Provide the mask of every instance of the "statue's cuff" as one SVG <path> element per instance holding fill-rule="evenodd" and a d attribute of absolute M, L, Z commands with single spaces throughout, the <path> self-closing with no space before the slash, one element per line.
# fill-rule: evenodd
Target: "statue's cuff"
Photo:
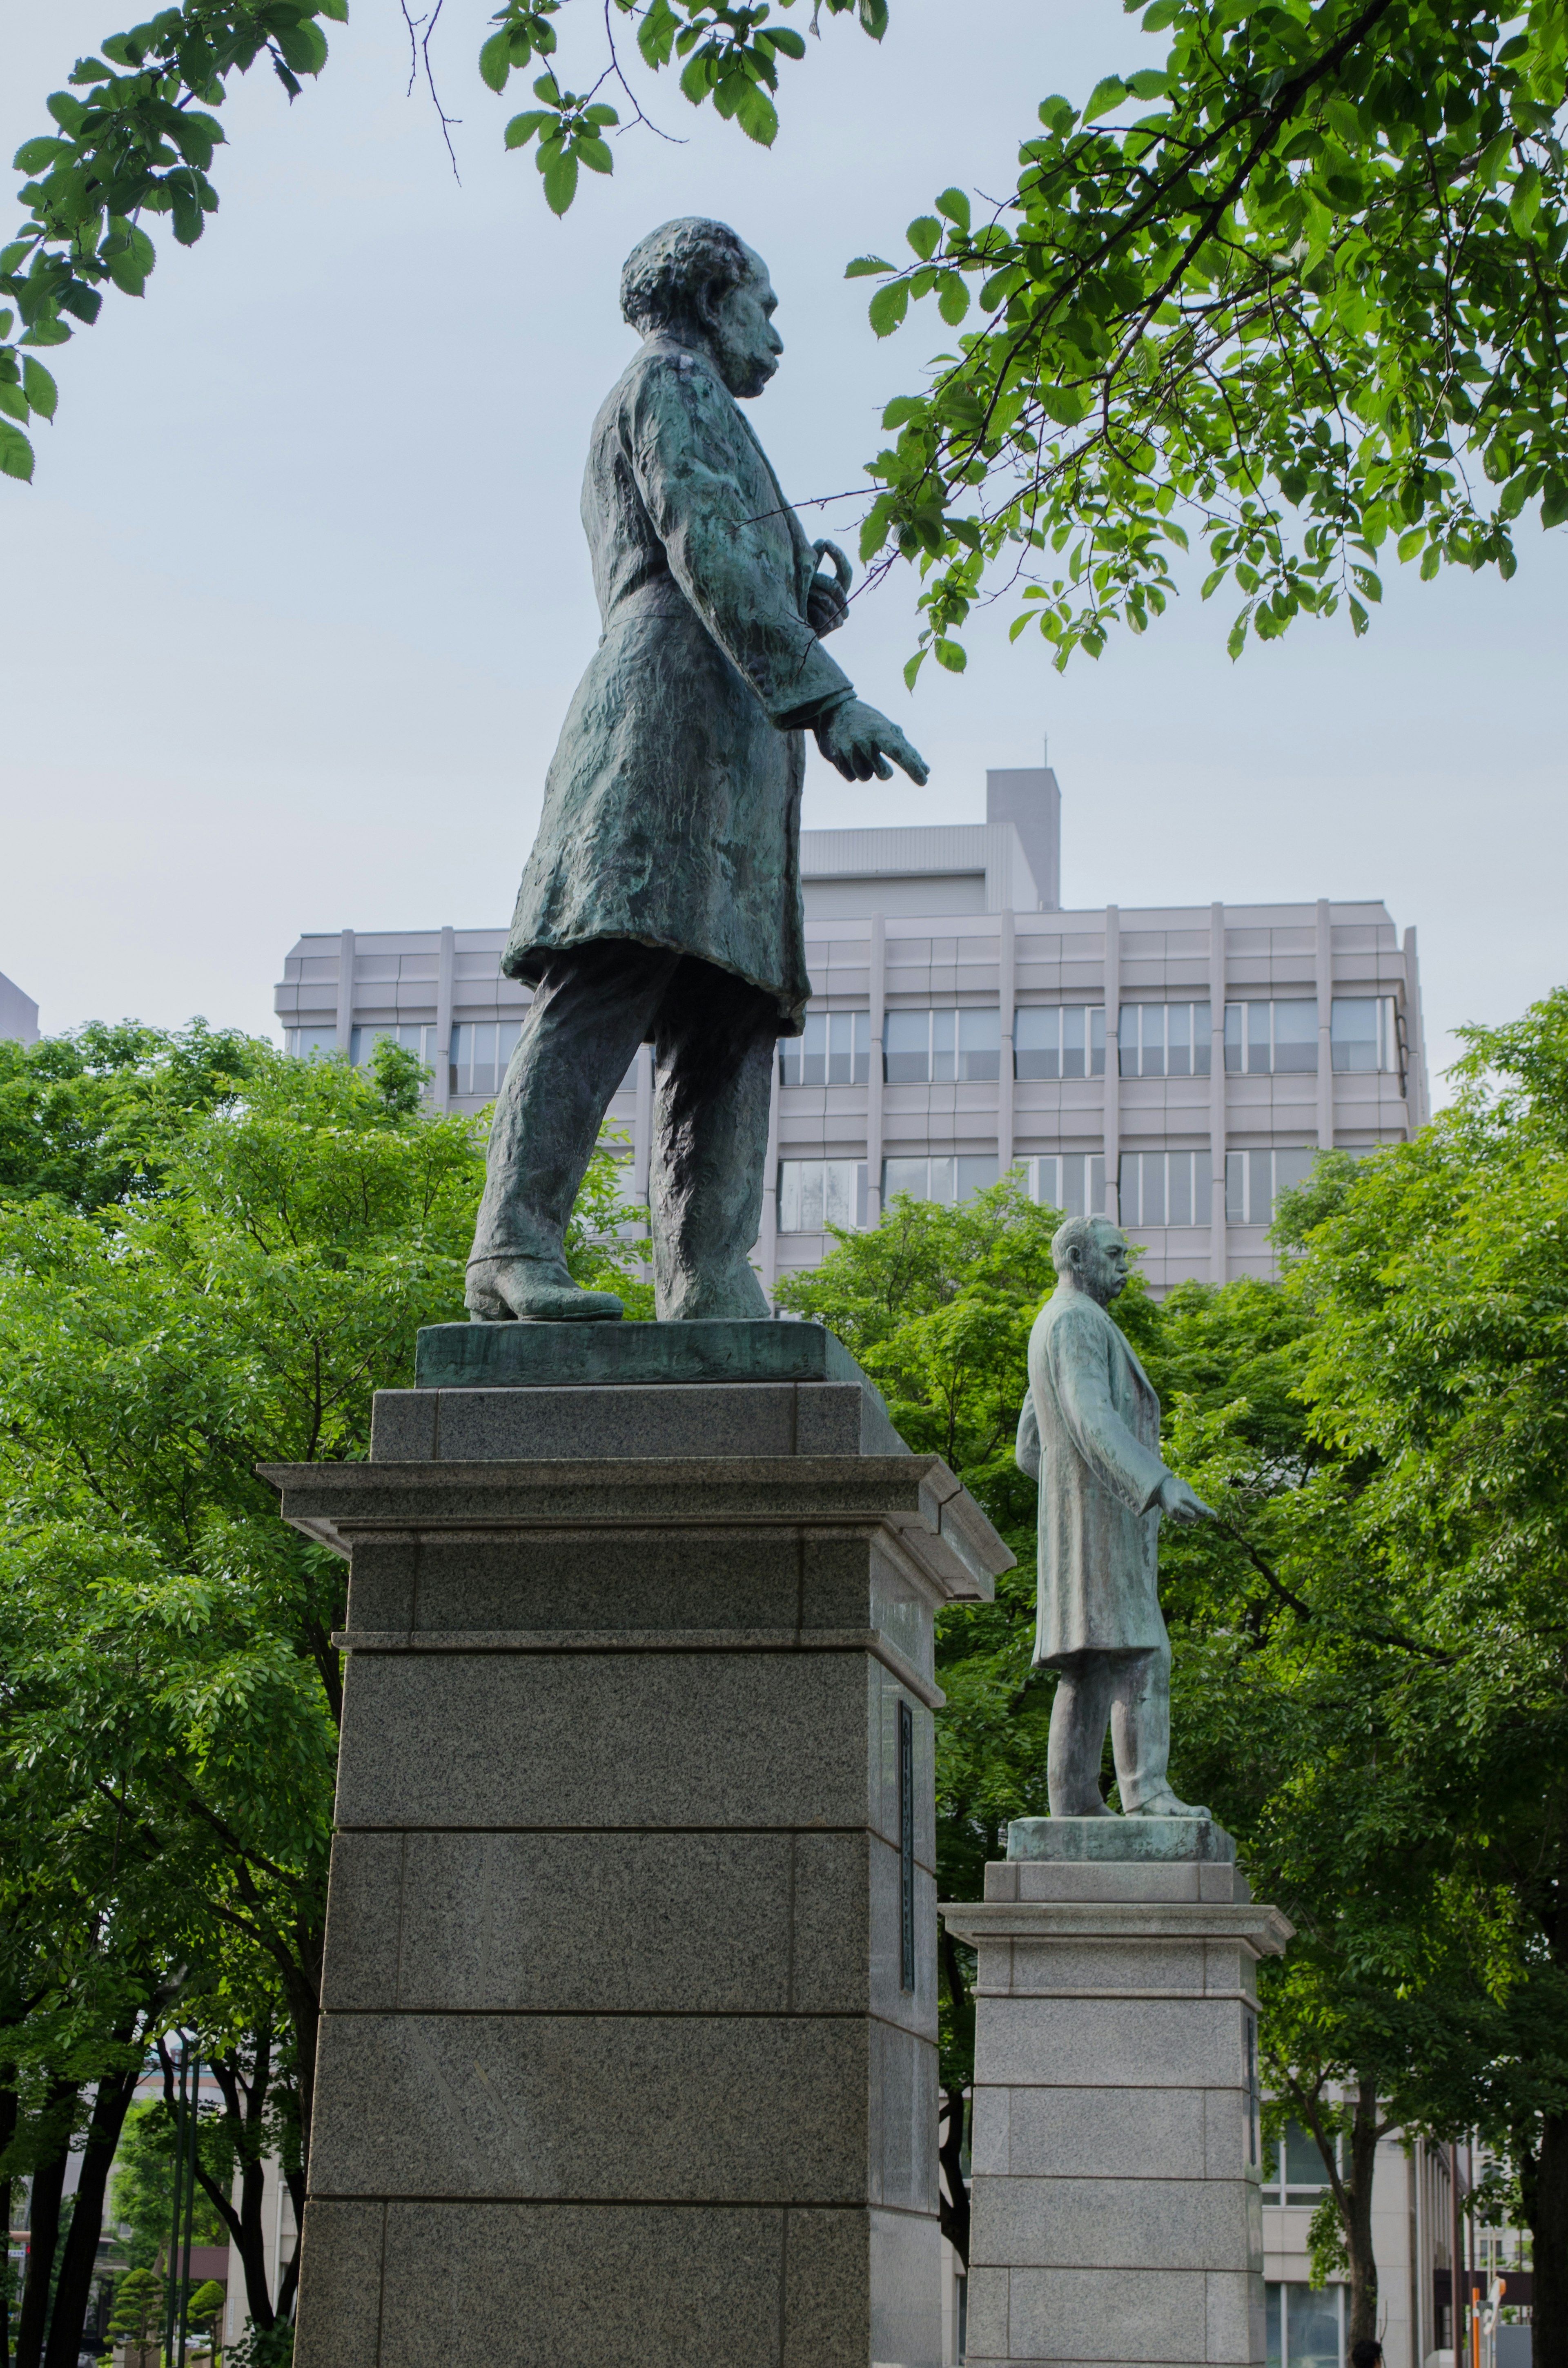
<path fill-rule="evenodd" d="M 807 701 L 773 720 L 780 730 L 817 729 L 835 712 L 856 699 L 857 695 L 853 686 L 846 684 L 812 700 Z"/>

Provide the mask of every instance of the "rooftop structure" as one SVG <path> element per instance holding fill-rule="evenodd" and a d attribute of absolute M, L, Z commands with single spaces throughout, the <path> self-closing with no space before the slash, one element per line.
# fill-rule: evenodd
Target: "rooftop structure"
<path fill-rule="evenodd" d="M 27 1047 L 38 1042 L 39 1034 L 39 1006 L 7 977 L 0 973 L 0 1039 L 10 1039 Z"/>
<path fill-rule="evenodd" d="M 1060 789 L 1044 767 L 988 772 L 984 824 L 802 833 L 801 863 L 812 996 L 803 1037 L 781 1042 L 775 1082 L 767 1190 L 756 1259 L 770 1292 L 781 1273 L 816 1264 L 831 1244 L 828 1224 L 873 1224 L 892 1193 L 961 1199 L 1019 1163 L 1031 1195 L 1071 1211 L 1107 1211 L 1142 1245 L 1152 1286 L 1274 1270 L 1267 1231 L 1277 1193 L 1302 1178 L 1322 1147 L 1367 1151 L 1415 1133 L 1429 1114 L 1415 930 L 1400 935 L 1381 901 L 1324 898 L 1241 905 L 1060 908 Z M 498 973 L 505 928 L 303 936 L 288 955 L 275 1004 L 290 1051 L 341 1047 L 358 1063 L 390 1031 L 433 1065 L 440 1107 L 475 1110 L 494 1095 L 529 996 Z M 631 1139 L 629 1197 L 646 1201 L 652 1091 L 650 1053 L 643 1046 L 608 1114 Z"/>

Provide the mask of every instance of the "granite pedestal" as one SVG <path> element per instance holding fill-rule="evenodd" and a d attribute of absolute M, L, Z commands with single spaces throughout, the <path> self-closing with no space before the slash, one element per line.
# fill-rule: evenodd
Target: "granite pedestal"
<path fill-rule="evenodd" d="M 920 2368 L 941 2362 L 937 2205 L 932 1615 L 951 1598 L 985 1598 L 1009 1554 L 940 1460 L 904 1452 L 876 1394 L 834 1339 L 812 1325 L 450 1326 L 422 1336 L 416 1389 L 379 1395 L 369 1463 L 271 1469 L 286 1520 L 351 1556 L 346 1686 L 295 2368 Z"/>
<path fill-rule="evenodd" d="M 1050 2362 L 1061 2368 L 1260 2368 L 1265 2357 L 1256 2039 L 1256 1961 L 1282 1950 L 1292 1929 L 1275 1907 L 1253 1904 L 1230 1838 L 1212 1824 L 1175 1818 L 1025 1819 L 1010 1827 L 1007 1861 L 987 1866 L 984 1902 L 943 1907 L 948 1929 L 978 1950 L 968 2368 Z"/>

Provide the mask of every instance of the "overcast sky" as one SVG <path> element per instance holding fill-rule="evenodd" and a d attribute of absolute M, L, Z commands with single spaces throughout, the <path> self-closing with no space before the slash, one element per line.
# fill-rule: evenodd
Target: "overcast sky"
<path fill-rule="evenodd" d="M 772 265 L 786 351 L 779 378 L 750 414 L 795 500 L 855 492 L 883 402 L 915 384 L 943 334 L 933 315 L 879 345 L 843 263 L 865 247 L 900 253 L 903 224 L 949 181 L 997 194 L 1040 97 L 1142 62 L 1146 37 L 1106 0 L 898 0 L 881 51 L 840 20 L 786 76 L 779 142 L 765 154 L 660 79 L 651 96 L 668 140 L 632 131 L 562 224 L 546 213 L 532 163 L 501 151 L 501 125 L 529 97 L 493 97 L 473 70 L 486 8 L 447 0 L 436 52 L 463 178 L 454 181 L 427 99 L 406 99 L 407 40 L 396 0 L 357 0 L 324 74 L 295 105 L 258 69 L 226 105 L 221 212 L 190 253 L 165 240 L 144 302 L 109 295 L 99 324 L 51 356 L 62 394 L 31 489 L 0 478 L 0 663 L 5 668 L 0 968 L 37 998 L 49 1031 L 103 1016 L 271 1028 L 271 987 L 299 931 L 500 924 L 508 916 L 562 713 L 598 631 L 576 501 L 590 419 L 632 348 L 615 301 L 621 257 L 658 221 L 696 211 L 728 218 Z M 857 609 L 835 648 L 866 695 L 899 718 L 933 765 L 930 785 L 848 788 L 810 755 L 807 825 L 979 819 L 987 767 L 1037 763 L 1045 736 L 1064 791 L 1064 903 L 1384 897 L 1399 927 L 1418 925 L 1434 1066 L 1457 1024 L 1508 1019 L 1565 975 L 1562 650 L 1568 599 L 1564 541 L 1524 527 L 1518 576 L 1392 582 L 1369 640 L 1310 620 L 1233 666 L 1222 649 L 1231 610 L 1187 598 L 1152 632 L 1057 676 L 1039 638 L 1008 646 L 1004 605 L 973 632 L 968 675 L 900 680 L 914 632 L 914 584 L 902 571 Z M 108 0 L 0 0 L 0 153 L 45 126 L 43 98 L 120 18 Z M 585 85 L 599 15 L 578 1 L 562 11 L 562 80 Z M 805 512 L 809 532 L 852 534 L 859 496 Z"/>

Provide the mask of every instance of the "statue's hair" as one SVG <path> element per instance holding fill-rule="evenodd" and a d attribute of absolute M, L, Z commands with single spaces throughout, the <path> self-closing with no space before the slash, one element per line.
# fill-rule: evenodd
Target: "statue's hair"
<path fill-rule="evenodd" d="M 1104 1215 L 1094 1216 L 1077 1215 L 1067 1218 L 1052 1237 L 1051 1247 L 1054 1268 L 1060 1273 L 1068 1269 L 1072 1249 L 1088 1252 L 1096 1247 L 1095 1226 L 1108 1226 L 1115 1230 L 1114 1221 Z"/>
<path fill-rule="evenodd" d="M 730 227 L 714 220 L 692 216 L 668 222 L 642 239 L 623 264 L 619 297 L 624 318 L 642 334 L 651 334 L 674 324 L 693 319 L 704 296 L 722 297 L 745 279 L 752 267 L 743 242 Z"/>

